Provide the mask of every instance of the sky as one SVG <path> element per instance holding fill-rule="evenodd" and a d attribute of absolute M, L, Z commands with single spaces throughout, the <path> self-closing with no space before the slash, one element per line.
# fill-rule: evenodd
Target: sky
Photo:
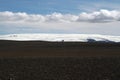
<path fill-rule="evenodd" d="M 120 0 L 0 0 L 0 34 L 20 34 L 27 33 L 49 33 L 68 34 L 98 34 L 111 35 L 115 35 L 120 36 L 120 12 Z"/>

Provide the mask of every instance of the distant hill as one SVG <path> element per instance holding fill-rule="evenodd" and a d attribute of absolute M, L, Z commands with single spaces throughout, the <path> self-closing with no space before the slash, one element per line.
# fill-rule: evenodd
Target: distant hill
<path fill-rule="evenodd" d="M 53 41 L 64 42 L 120 42 L 120 36 L 112 36 L 106 35 L 92 34 L 11 34 L 7 35 L 0 35 L 0 40 L 10 40 L 25 41 L 50 41 L 55 42 Z"/>

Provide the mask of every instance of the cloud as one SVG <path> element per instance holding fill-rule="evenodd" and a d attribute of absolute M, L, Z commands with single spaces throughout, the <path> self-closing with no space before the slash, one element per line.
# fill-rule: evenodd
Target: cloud
<path fill-rule="evenodd" d="M 0 18 L 1 16 L 0 21 L 5 22 L 36 22 L 40 21 L 40 22 L 44 21 L 44 19 L 45 17 L 41 15 L 38 15 L 28 14 L 24 12 L 23 13 L 21 12 L 15 13 L 8 11 L 4 11 L 6 12 L 0 12 Z"/>
<path fill-rule="evenodd" d="M 120 11 L 114 11 L 116 10 L 111 11 L 105 10 L 103 8 L 103 10 L 92 12 L 94 13 L 86 13 L 84 12 L 79 15 L 79 17 L 78 21 L 84 21 L 87 22 L 85 21 L 90 22 L 97 22 L 95 23 L 100 22 L 107 22 L 120 21 Z"/>
<path fill-rule="evenodd" d="M 116 35 L 120 35 L 119 31 L 120 29 L 119 24 L 120 26 L 120 11 L 112 10 L 113 11 L 105 10 L 98 10 L 100 11 L 95 11 L 90 13 L 84 12 L 81 13 L 77 15 L 70 14 L 54 13 L 45 15 L 39 14 L 30 14 L 23 12 L 9 12 L 11 11 L 0 12 L 0 34 L 3 33 L 3 34 L 7 33 L 11 34 L 12 33 L 74 33 L 91 34 L 99 34 Z"/>
<path fill-rule="evenodd" d="M 103 9 L 99 11 L 95 11 L 91 13 L 89 13 L 83 12 L 78 15 L 67 14 L 57 13 L 56 12 L 52 14 L 43 15 L 39 14 L 28 14 L 24 12 L 18 12 L 16 13 L 8 11 L 2 12 L 0 12 L 0 22 L 7 22 L 12 23 L 13 21 L 13 23 L 17 22 L 32 23 L 42 23 L 49 22 L 47 23 L 56 22 L 79 22 L 77 23 L 83 22 L 98 23 L 103 23 L 107 22 L 120 21 L 120 11 L 113 10 L 111 11 Z"/>

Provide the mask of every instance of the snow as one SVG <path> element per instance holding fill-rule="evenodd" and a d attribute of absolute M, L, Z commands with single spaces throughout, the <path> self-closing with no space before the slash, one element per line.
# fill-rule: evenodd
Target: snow
<path fill-rule="evenodd" d="M 112 42 L 120 42 L 120 36 L 114 36 L 106 35 L 92 34 L 10 34 L 6 35 L 0 35 L 0 40 L 10 40 L 25 41 L 32 41 L 33 39 L 33 41 L 37 40 L 44 41 L 63 41 L 63 40 L 67 42 L 68 41 L 77 41 L 84 42 L 93 41 L 97 41 Z"/>

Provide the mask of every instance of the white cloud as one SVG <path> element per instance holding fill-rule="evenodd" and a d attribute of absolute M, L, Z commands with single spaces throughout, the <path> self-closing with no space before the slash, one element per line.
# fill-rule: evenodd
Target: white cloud
<path fill-rule="evenodd" d="M 19 13 L 15 13 L 8 11 L 4 11 L 6 12 L 0 12 L 0 18 L 1 16 L 0 21 L 5 22 L 36 22 L 40 21 L 40 22 L 44 21 L 44 19 L 45 17 L 41 15 L 36 15 L 24 13 L 18 12 Z"/>
<path fill-rule="evenodd" d="M 92 13 L 85 13 L 85 12 L 80 14 L 79 19 L 77 20 L 82 21 L 94 22 L 98 23 L 96 22 L 108 22 L 119 21 L 120 19 L 120 11 L 114 11 L 116 10 L 111 11 L 105 10 L 99 10 L 101 11 L 97 11 Z"/>
<path fill-rule="evenodd" d="M 37 14 L 28 14 L 24 12 L 18 12 L 16 13 L 8 11 L 2 12 L 0 12 L 0 33 L 27 33 L 36 32 L 53 33 L 75 33 L 92 34 L 101 34 L 116 35 L 120 35 L 119 30 L 120 32 L 120 26 L 119 28 L 120 22 L 120 11 L 112 10 L 113 11 L 105 10 L 101 10 L 99 11 L 95 11 L 91 13 L 87 13 L 85 12 L 81 13 L 78 15 L 67 14 L 57 13 L 49 14 L 45 15 Z"/>
<path fill-rule="evenodd" d="M 21 22 L 36 23 L 51 22 L 87 22 L 94 23 L 92 22 L 96 23 L 103 22 L 107 22 L 120 21 L 120 11 L 112 10 L 113 11 L 105 10 L 99 10 L 101 11 L 96 11 L 91 13 L 87 13 L 85 12 L 81 13 L 78 15 L 67 14 L 55 13 L 47 15 L 35 14 L 28 14 L 24 12 L 20 12 L 14 13 L 9 11 L 1 12 L 0 13 L 0 22 Z"/>

